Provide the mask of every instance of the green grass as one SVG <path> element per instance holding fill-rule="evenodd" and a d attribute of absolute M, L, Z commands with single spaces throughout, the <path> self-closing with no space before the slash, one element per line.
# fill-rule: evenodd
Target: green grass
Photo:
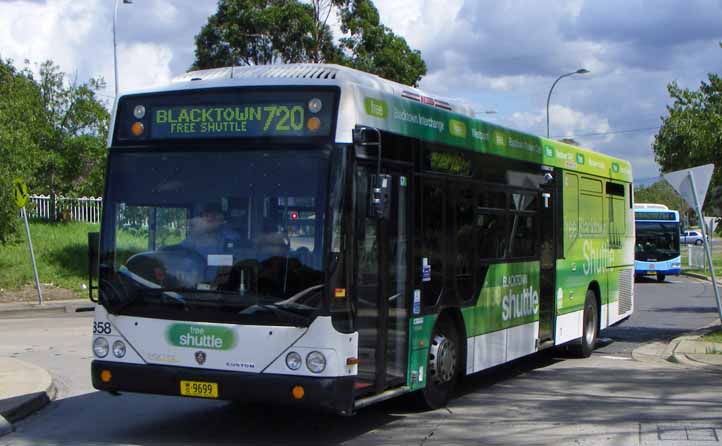
<path fill-rule="evenodd" d="M 722 279 L 722 251 L 716 245 L 712 251 L 713 263 L 717 279 Z M 687 245 L 681 245 L 681 265 L 683 270 L 686 271 L 693 272 L 701 274 L 709 275 L 709 270 L 706 271 L 701 269 L 693 269 L 688 267 L 687 251 Z"/>
<path fill-rule="evenodd" d="M 72 290 L 80 297 L 87 297 L 87 291 L 80 286 L 88 283 L 87 233 L 99 231 L 99 225 L 73 222 L 69 223 L 51 223 L 30 221 L 30 230 L 41 284 L 48 284 Z M 31 262 L 24 230 L 16 242 L 0 245 L 0 288 L 12 291 L 34 282 Z"/>
<path fill-rule="evenodd" d="M 722 331 L 721 329 L 717 329 L 717 330 L 707 334 L 702 337 L 702 340 L 708 342 L 715 342 L 722 343 Z"/>

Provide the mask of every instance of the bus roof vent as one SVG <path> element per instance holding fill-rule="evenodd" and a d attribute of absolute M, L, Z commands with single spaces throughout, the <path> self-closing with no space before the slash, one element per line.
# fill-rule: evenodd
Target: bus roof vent
<path fill-rule="evenodd" d="M 172 82 L 186 82 L 191 80 L 200 79 L 205 80 L 243 78 L 292 78 L 315 79 L 336 79 L 339 70 L 335 67 L 327 65 L 317 64 L 294 64 L 290 65 L 269 65 L 228 67 L 212 69 L 192 71 L 185 73 L 174 78 Z"/>
<path fill-rule="evenodd" d="M 637 209 L 652 209 L 665 210 L 669 210 L 669 208 L 665 205 L 661 204 L 641 203 L 635 203 L 634 207 Z"/>
<path fill-rule="evenodd" d="M 316 64 L 296 64 L 292 65 L 273 65 L 255 66 L 233 67 L 233 78 L 294 78 L 317 79 L 335 79 L 337 74 L 338 70 L 332 67 Z"/>

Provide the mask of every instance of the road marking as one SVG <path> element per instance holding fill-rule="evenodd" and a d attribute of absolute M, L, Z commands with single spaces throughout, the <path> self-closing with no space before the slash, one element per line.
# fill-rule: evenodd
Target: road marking
<path fill-rule="evenodd" d="M 620 357 L 607 355 L 603 355 L 599 357 L 601 358 L 617 360 L 631 360 L 631 358 L 625 357 Z"/>

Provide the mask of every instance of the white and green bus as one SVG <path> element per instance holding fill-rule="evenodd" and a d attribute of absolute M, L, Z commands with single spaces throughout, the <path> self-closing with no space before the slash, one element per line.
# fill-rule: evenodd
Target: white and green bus
<path fill-rule="evenodd" d="M 164 88 L 119 96 L 113 115 L 98 257 L 97 284 L 92 371 L 93 385 L 99 390 L 280 403 L 321 408 L 344 414 L 394 396 L 414 392 L 427 407 L 442 407 L 459 378 L 559 345 L 571 345 L 583 357 L 591 354 L 599 331 L 628 317 L 633 312 L 634 232 L 631 167 L 627 161 L 476 120 L 470 107 L 359 71 L 333 65 L 277 65 L 215 69 L 188 73 Z"/>

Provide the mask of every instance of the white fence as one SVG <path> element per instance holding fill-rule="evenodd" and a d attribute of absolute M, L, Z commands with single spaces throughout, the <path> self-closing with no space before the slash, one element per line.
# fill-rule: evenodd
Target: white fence
<path fill-rule="evenodd" d="M 58 196 L 54 197 L 42 195 L 30 195 L 29 200 L 32 205 L 28 206 L 28 214 L 30 218 L 45 220 L 51 220 L 54 218 L 60 220 L 94 223 L 99 223 L 102 211 L 102 198 L 89 197 L 73 198 Z"/>
<path fill-rule="evenodd" d="M 702 269 L 706 269 L 706 258 L 705 249 L 704 245 L 694 245 L 691 244 L 687 245 L 688 251 L 688 264 L 689 268 Z"/>

